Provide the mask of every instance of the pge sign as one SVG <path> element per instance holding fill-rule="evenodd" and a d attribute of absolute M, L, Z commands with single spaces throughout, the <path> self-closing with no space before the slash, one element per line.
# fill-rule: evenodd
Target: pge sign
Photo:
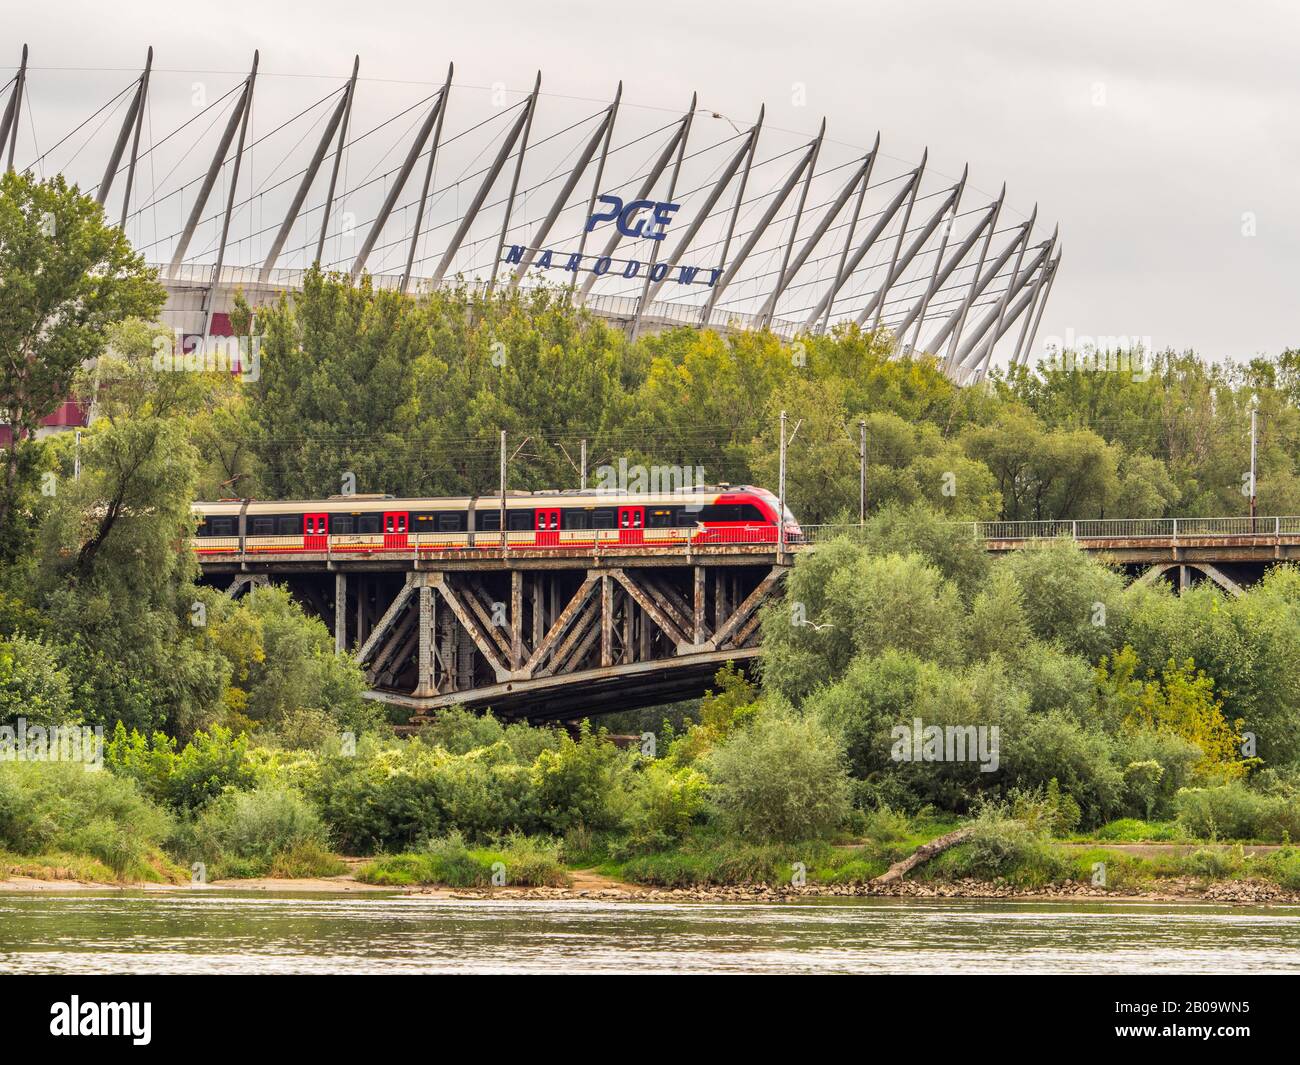
<path fill-rule="evenodd" d="M 590 216 L 585 231 L 590 232 L 601 222 L 614 221 L 620 233 L 625 237 L 661 240 L 665 237 L 667 227 L 674 213 L 680 208 L 680 204 L 645 200 L 635 200 L 625 204 L 621 198 L 611 195 L 600 195 L 599 201 L 610 206 L 609 212 L 596 211 Z M 641 212 L 650 212 L 650 226 L 645 217 L 638 218 L 633 226 L 633 217 Z"/>

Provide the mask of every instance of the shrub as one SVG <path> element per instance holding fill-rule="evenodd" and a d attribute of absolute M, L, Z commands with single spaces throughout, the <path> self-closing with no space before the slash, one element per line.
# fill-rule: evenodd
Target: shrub
<path fill-rule="evenodd" d="M 276 857 L 308 844 L 322 849 L 327 837 L 325 827 L 315 808 L 296 790 L 267 786 L 251 792 L 234 792 L 224 795 L 207 806 L 198 816 L 193 826 L 193 844 L 198 857 L 206 862 L 213 878 L 233 872 L 260 875 L 270 870 Z"/>
<path fill-rule="evenodd" d="M 451 887 L 485 887 L 494 884 L 494 875 L 503 887 L 563 886 L 569 879 L 559 859 L 559 846 L 551 839 L 511 834 L 490 847 L 471 848 L 460 833 L 453 832 L 446 836 L 427 840 L 419 850 L 380 858 L 358 871 L 358 878 L 369 883 L 390 886 L 433 884 Z"/>
<path fill-rule="evenodd" d="M 236 736 L 228 729 L 215 724 L 209 732 L 196 732 L 192 740 L 177 753 L 176 740 L 156 731 L 150 740 L 134 729 L 128 734 L 120 721 L 105 751 L 105 764 L 115 774 L 134 780 L 151 799 L 180 811 L 195 810 L 230 789 L 247 789 L 256 786 L 260 778 L 259 768 L 250 757 L 247 737 L 242 734 Z"/>
<path fill-rule="evenodd" d="M 319 843 L 307 841 L 297 844 L 275 855 L 271 863 L 269 875 L 273 877 L 295 879 L 339 876 L 347 872 L 347 865 L 331 851 Z"/>
<path fill-rule="evenodd" d="M 1287 842 L 1300 838 L 1300 808 L 1294 796 L 1286 794 L 1260 794 L 1238 780 L 1229 784 L 1210 788 L 1187 788 L 1179 791 L 1175 799 L 1178 823 L 1191 837 L 1202 839 L 1259 840 L 1269 842 Z"/>
<path fill-rule="evenodd" d="M 666 847 L 681 837 L 690 825 L 702 815 L 707 805 L 708 793 L 708 777 L 690 766 L 675 769 L 661 761 L 649 762 L 635 778 L 627 820 L 630 847 L 641 850 Z"/>
<path fill-rule="evenodd" d="M 837 829 L 849 815 L 849 787 L 840 740 L 816 719 L 771 711 L 761 715 L 749 728 L 736 732 L 704 761 L 714 787 L 713 797 L 724 823 L 737 835 L 752 840 L 792 841 L 824 837 Z"/>
<path fill-rule="evenodd" d="M 565 736 L 556 748 L 541 751 L 531 769 L 531 781 L 535 790 L 538 815 L 542 828 L 561 835 L 578 824 L 597 830 L 614 827 L 621 820 L 624 776 L 628 765 L 627 757 L 601 735 L 592 734 L 584 721 L 577 741 Z"/>
<path fill-rule="evenodd" d="M 54 850 L 90 855 L 107 865 L 118 878 L 157 880 L 161 864 L 158 847 L 171 828 L 170 817 L 141 794 L 135 784 L 102 771 L 88 771 L 83 765 L 63 762 L 0 762 L 0 848 L 28 856 Z"/>

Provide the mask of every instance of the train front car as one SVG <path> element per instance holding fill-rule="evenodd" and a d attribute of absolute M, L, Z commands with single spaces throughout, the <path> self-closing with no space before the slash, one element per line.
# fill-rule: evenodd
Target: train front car
<path fill-rule="evenodd" d="M 506 493 L 503 532 L 500 496 L 406 499 L 379 494 L 296 501 L 223 500 L 193 504 L 196 526 L 193 548 L 201 555 L 240 554 L 324 553 L 344 557 L 408 552 L 419 556 L 464 549 L 505 549 L 603 550 L 609 548 L 671 548 L 694 544 L 776 544 L 779 536 L 777 495 L 760 487 L 722 485 L 659 493 L 638 493 L 568 490 Z M 803 532 L 788 508 L 784 509 L 786 543 L 803 542 Z"/>

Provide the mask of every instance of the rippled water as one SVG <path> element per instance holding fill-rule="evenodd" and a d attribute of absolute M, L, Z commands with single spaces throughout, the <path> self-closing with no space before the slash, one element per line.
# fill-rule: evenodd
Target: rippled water
<path fill-rule="evenodd" d="M 211 891 L 173 894 L 132 892 L 0 896 L 0 973 L 365 972 L 863 972 L 886 973 L 981 972 L 1219 972 L 1300 972 L 1300 908 L 1250 909 L 1208 906 L 1072 903 L 993 903 L 923 900 L 804 900 L 784 904 L 621 903 L 574 901 L 465 901 L 394 895 L 278 895 Z"/>

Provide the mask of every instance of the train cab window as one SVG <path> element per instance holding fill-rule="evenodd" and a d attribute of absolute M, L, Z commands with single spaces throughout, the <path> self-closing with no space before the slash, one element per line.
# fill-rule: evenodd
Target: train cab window
<path fill-rule="evenodd" d="M 648 528 L 672 528 L 675 524 L 673 508 L 659 508 L 647 511 L 646 524 Z"/>
<path fill-rule="evenodd" d="M 350 534 L 354 532 L 354 517 L 351 515 L 345 515 L 337 514 L 330 517 L 331 531 L 335 534 Z"/>
<path fill-rule="evenodd" d="M 614 529 L 616 526 L 615 511 L 611 508 L 597 508 L 591 512 L 592 526 L 593 529 Z"/>
<path fill-rule="evenodd" d="M 364 534 L 368 533 L 373 534 L 380 532 L 381 514 L 370 513 L 358 515 L 357 531 Z"/>
<path fill-rule="evenodd" d="M 253 517 L 251 520 L 251 535 L 258 536 L 273 535 L 275 532 L 275 518 L 267 516 L 268 517 Z"/>

